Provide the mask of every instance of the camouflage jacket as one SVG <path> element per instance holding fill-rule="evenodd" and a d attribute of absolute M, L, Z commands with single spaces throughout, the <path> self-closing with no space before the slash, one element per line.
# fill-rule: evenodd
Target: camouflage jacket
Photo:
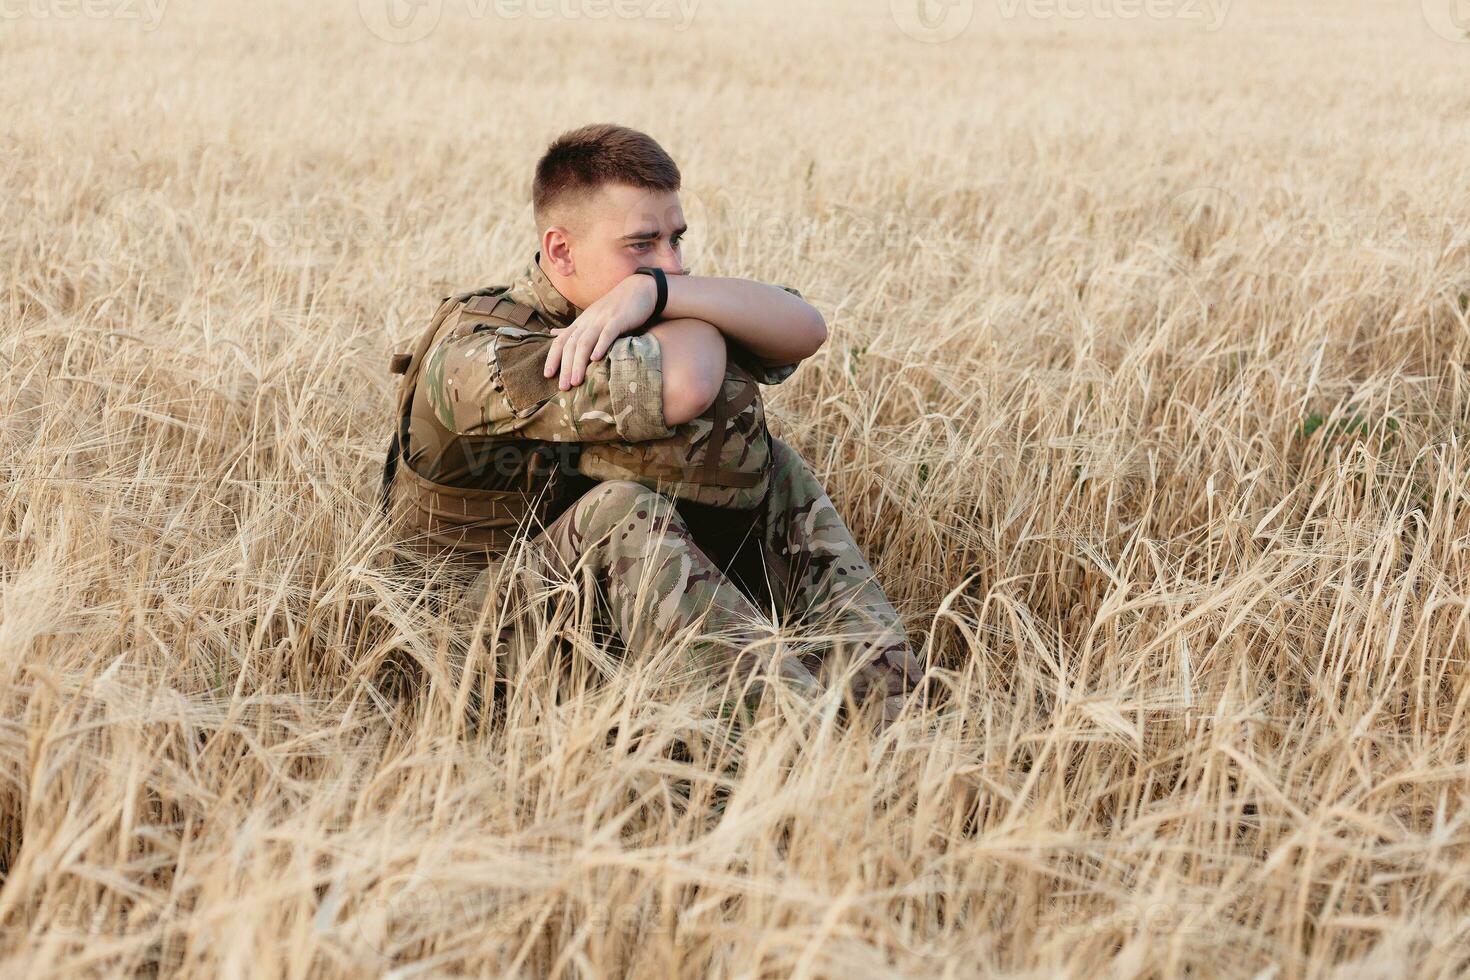
<path fill-rule="evenodd" d="M 730 344 L 723 394 L 702 416 L 676 427 L 667 426 L 663 412 L 661 351 L 656 338 L 641 332 L 620 337 L 601 360 L 589 362 L 584 382 L 563 393 L 542 371 L 553 327 L 568 327 L 581 312 L 555 288 L 539 267 L 539 253 L 507 287 L 492 287 L 469 299 L 456 299 L 424 361 L 422 380 L 413 399 L 409 463 L 419 473 L 441 484 L 488 489 L 525 487 L 523 464 L 529 444 L 552 445 L 559 465 L 596 480 L 632 479 L 681 499 L 722 507 L 753 508 L 764 498 L 769 479 L 771 448 L 758 383 L 775 384 L 790 376 L 796 365 L 767 366 L 737 344 Z M 533 310 L 523 327 L 488 325 L 483 318 L 501 296 Z"/>

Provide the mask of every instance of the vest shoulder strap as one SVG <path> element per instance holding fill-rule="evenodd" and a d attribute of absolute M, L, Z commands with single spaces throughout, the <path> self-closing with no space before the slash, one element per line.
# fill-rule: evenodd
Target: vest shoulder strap
<path fill-rule="evenodd" d="M 464 313 L 473 317 L 499 321 L 519 327 L 524 327 L 536 312 L 532 307 L 518 303 L 500 295 L 489 294 L 475 296 L 467 299 L 464 308 Z"/>
<path fill-rule="evenodd" d="M 468 317 L 477 323 L 506 325 L 524 328 L 536 314 L 536 309 L 506 298 L 503 294 L 509 287 L 497 286 L 443 298 L 438 312 L 419 339 L 412 351 L 391 353 L 389 363 L 389 373 L 405 376 L 420 363 L 439 328 L 456 307 L 461 307 L 461 318 Z"/>

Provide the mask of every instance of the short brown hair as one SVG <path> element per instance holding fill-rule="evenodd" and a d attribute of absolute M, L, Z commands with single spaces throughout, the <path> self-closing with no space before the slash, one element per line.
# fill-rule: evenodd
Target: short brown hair
<path fill-rule="evenodd" d="M 678 191 L 682 179 L 677 165 L 658 143 L 646 134 L 620 125 L 604 123 L 584 126 L 564 133 L 551 144 L 536 165 L 532 191 L 533 215 L 539 228 L 544 228 L 549 211 L 559 200 L 587 193 L 608 182 L 616 182 L 658 191 Z"/>

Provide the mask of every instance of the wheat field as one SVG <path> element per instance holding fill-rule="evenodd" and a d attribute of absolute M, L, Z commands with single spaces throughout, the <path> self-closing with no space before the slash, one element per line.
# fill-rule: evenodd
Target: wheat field
<path fill-rule="evenodd" d="M 3 975 L 442 976 L 1453 976 L 1470 969 L 1470 554 L 1470 211 L 1468 44 L 1448 4 L 1155 0 L 1131 17 L 1129 0 L 780 3 L 764 0 L 550 4 L 14 0 L 0 7 L 0 312 L 0 971 Z M 795 285 L 827 315 L 830 342 L 768 397 L 774 429 L 812 464 L 868 554 L 947 697 L 881 733 L 841 720 L 835 694 L 813 704 L 774 694 L 748 715 L 680 675 L 678 649 L 616 657 L 591 633 L 575 582 L 528 603 L 507 587 L 465 620 L 464 576 L 436 565 L 397 566 L 374 505 L 393 392 L 385 363 L 449 292 L 502 281 L 532 250 L 529 169 L 555 134 L 593 120 L 644 128 L 681 163 L 693 271 Z"/>

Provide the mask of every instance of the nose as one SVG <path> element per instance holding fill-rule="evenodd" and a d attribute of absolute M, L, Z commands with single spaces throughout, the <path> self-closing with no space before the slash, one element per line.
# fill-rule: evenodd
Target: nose
<path fill-rule="evenodd" d="M 682 275 L 686 273 L 679 251 L 665 239 L 658 248 L 657 265 L 666 275 Z"/>

